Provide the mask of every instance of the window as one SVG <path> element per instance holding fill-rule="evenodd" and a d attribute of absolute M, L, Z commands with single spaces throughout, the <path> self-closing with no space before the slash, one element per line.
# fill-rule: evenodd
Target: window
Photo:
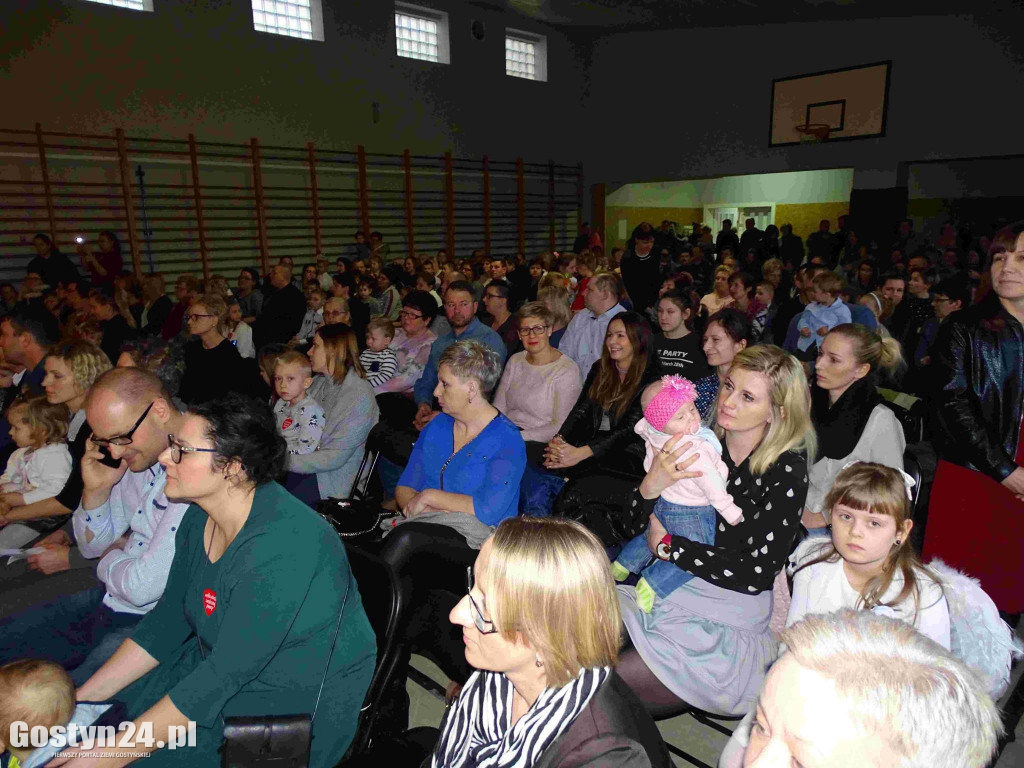
<path fill-rule="evenodd" d="M 96 3 L 139 11 L 153 11 L 153 0 L 88 0 Z"/>
<path fill-rule="evenodd" d="M 547 81 L 546 42 L 546 37 L 511 29 L 506 29 L 505 48 L 506 74 L 514 77 L 542 81 Z"/>
<path fill-rule="evenodd" d="M 396 50 L 398 56 L 420 60 L 446 64 L 450 62 L 447 14 L 427 8 L 396 2 L 395 9 Z"/>
<path fill-rule="evenodd" d="M 252 0 L 253 22 L 256 31 L 310 40 L 323 40 L 323 33 L 320 0 Z"/>

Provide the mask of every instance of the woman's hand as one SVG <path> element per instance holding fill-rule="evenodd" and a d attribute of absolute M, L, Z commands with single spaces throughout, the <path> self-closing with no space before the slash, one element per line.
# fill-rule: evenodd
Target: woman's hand
<path fill-rule="evenodd" d="M 406 504 L 402 511 L 404 516 L 408 518 L 432 512 L 443 511 L 434 505 L 434 501 L 432 489 L 426 489 L 415 494 Z"/>
<path fill-rule="evenodd" d="M 802 525 L 809 530 L 823 528 L 827 525 L 822 515 L 813 512 L 806 508 L 802 511 L 801 521 Z"/>
<path fill-rule="evenodd" d="M 700 454 L 696 453 L 684 460 L 680 458 L 694 445 L 690 441 L 683 442 L 688 437 L 684 432 L 670 438 L 655 456 L 649 471 L 641 483 L 639 489 L 642 496 L 646 499 L 656 499 L 664 490 L 680 480 L 699 477 L 703 474 L 698 471 L 686 471 L 698 459 Z"/>
<path fill-rule="evenodd" d="M 658 545 L 667 534 L 667 530 L 653 513 L 649 519 L 649 525 L 647 535 L 647 542 L 649 549 L 653 555 L 658 556 L 657 549 Z"/>
<path fill-rule="evenodd" d="M 1024 501 L 1024 468 L 1018 466 L 1013 472 L 1001 481 L 1002 485 L 1016 495 L 1019 500 Z"/>
<path fill-rule="evenodd" d="M 588 446 L 576 447 L 563 442 L 554 449 L 550 448 L 545 451 L 545 459 L 544 466 L 549 469 L 556 469 L 572 467 L 593 456 L 593 452 Z"/>
<path fill-rule="evenodd" d="M 5 493 L 0 493 L 0 509 L 7 508 L 3 511 L 9 510 L 11 507 L 24 505 L 24 498 L 21 493 L 11 492 L 7 492 Z"/>

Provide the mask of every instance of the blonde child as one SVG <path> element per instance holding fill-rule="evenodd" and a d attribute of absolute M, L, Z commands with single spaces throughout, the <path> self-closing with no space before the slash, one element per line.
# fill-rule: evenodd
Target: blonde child
<path fill-rule="evenodd" d="M 945 648 L 950 649 L 950 615 L 941 584 L 933 572 L 922 565 L 909 539 L 913 527 L 911 493 L 912 480 L 899 470 L 871 462 L 852 462 L 840 472 L 825 499 L 824 507 L 830 511 L 831 540 L 807 539 L 791 557 L 795 565 L 791 603 L 786 622 L 787 628 L 810 614 L 834 612 L 843 609 L 869 610 L 904 621 Z"/>
<path fill-rule="evenodd" d="M 817 347 L 832 328 L 852 321 L 851 314 L 839 295 L 843 287 L 843 280 L 831 272 L 819 272 L 812 279 L 812 302 L 808 304 L 797 323 L 800 336 L 797 343 L 798 350 L 805 353 L 813 347 Z"/>
<path fill-rule="evenodd" d="M 721 444 L 714 432 L 703 425 L 695 405 L 696 387 L 691 381 L 677 375 L 669 375 L 649 385 L 640 396 L 645 415 L 636 425 L 634 431 L 644 439 L 646 447 L 645 469 L 649 470 L 656 455 L 673 435 L 682 433 L 690 436 L 691 450 L 700 456 L 690 470 L 702 473 L 700 477 L 679 481 L 664 490 L 655 505 L 653 513 L 671 535 L 679 535 L 700 543 L 714 544 L 717 513 L 733 526 L 743 520 L 743 513 L 726 489 L 728 470 L 721 458 Z M 621 582 L 631 573 L 643 573 L 636 587 L 637 603 L 643 611 L 650 612 L 656 597 L 662 599 L 694 577 L 673 563 L 653 558 L 649 548 L 646 531 L 624 545 L 612 567 L 613 576 Z"/>
<path fill-rule="evenodd" d="M 285 439 L 289 454 L 308 454 L 317 450 L 324 428 L 325 418 L 323 408 L 306 392 L 312 383 L 311 365 L 307 356 L 290 349 L 277 357 L 274 369 L 274 390 L 279 399 L 273 407 L 279 431 Z"/>
<path fill-rule="evenodd" d="M 318 328 L 323 325 L 323 305 L 326 299 L 326 293 L 319 288 L 311 288 L 306 292 L 307 302 L 307 310 L 294 341 L 301 343 L 309 342 Z"/>
<path fill-rule="evenodd" d="M 11 438 L 18 447 L 9 458 L 4 472 L 0 477 L 0 523 L 8 523 L 4 516 L 11 508 L 31 504 L 56 496 L 64 487 L 72 471 L 72 459 L 65 440 L 69 424 L 69 411 L 65 404 L 50 404 L 43 395 L 18 398 L 11 406 L 8 412 Z M 25 542 L 14 543 L 0 531 L 0 546 L 19 546 Z"/>
<path fill-rule="evenodd" d="M 75 712 L 75 687 L 68 673 L 57 663 L 39 660 L 23 660 L 10 663 L 0 667 L 0 753 L 0 764 L 5 768 L 16 768 L 29 762 L 34 748 L 30 746 L 16 747 L 11 744 L 11 725 L 16 722 L 24 722 L 29 730 L 38 725 L 48 730 L 56 726 L 67 726 Z"/>
<path fill-rule="evenodd" d="M 393 377 L 397 369 L 397 356 L 395 351 L 389 347 L 395 335 L 395 327 L 392 321 L 384 316 L 371 319 L 367 326 L 366 337 L 367 349 L 360 354 L 360 361 L 367 375 L 367 379 L 371 386 L 376 390 Z"/>

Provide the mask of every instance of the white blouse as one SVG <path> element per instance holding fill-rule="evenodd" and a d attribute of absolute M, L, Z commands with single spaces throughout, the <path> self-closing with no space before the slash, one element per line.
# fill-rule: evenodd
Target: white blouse
<path fill-rule="evenodd" d="M 857 610 L 860 594 L 849 583 L 843 567 L 843 561 L 840 557 L 836 562 L 821 562 L 798 571 L 793 578 L 792 599 L 786 622 L 787 628 L 811 614 L 825 614 L 844 609 Z M 878 606 L 873 611 L 905 622 L 946 649 L 951 649 L 949 609 L 940 584 L 922 575 L 918 578 L 919 604 L 915 615 L 915 606 L 912 598 L 894 607 Z M 891 602 L 903 588 L 903 578 L 897 573 L 881 602 Z M 823 542 L 822 549 L 812 548 L 801 560 L 805 562 L 811 560 L 828 545 Z"/>

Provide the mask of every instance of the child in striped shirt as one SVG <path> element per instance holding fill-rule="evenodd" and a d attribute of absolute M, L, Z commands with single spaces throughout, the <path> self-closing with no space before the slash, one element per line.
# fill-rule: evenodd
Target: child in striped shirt
<path fill-rule="evenodd" d="M 360 354 L 360 362 L 364 369 L 369 383 L 377 391 L 379 387 L 393 377 L 397 369 L 397 355 L 389 346 L 395 335 L 394 323 L 384 316 L 371 319 L 367 326 L 366 337 L 367 349 Z"/>

